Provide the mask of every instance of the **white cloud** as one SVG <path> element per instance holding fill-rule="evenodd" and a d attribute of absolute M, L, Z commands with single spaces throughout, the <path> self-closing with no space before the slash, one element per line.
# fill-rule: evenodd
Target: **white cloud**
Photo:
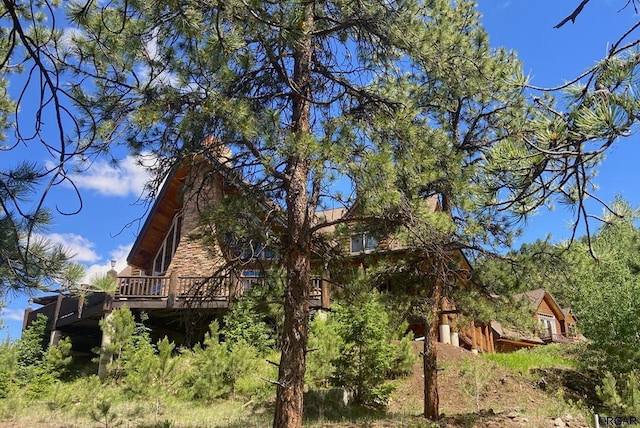
<path fill-rule="evenodd" d="M 147 39 L 144 44 L 144 55 L 147 62 L 135 68 L 140 80 L 147 82 L 152 86 L 157 87 L 167 86 L 177 88 L 179 81 L 176 74 L 168 71 L 166 66 L 155 65 L 161 62 L 162 58 L 158 48 L 158 34 L 156 29 Z M 154 63 L 154 66 L 149 65 Z"/>
<path fill-rule="evenodd" d="M 82 236 L 71 233 L 53 233 L 42 236 L 53 244 L 61 245 L 72 255 L 74 260 L 78 262 L 92 263 L 100 260 L 100 256 L 94 251 L 95 244 Z"/>
<path fill-rule="evenodd" d="M 78 188 L 91 190 L 95 190 L 100 194 L 108 196 L 119 196 L 123 197 L 131 194 L 137 197 L 143 193 L 144 187 L 150 178 L 150 173 L 148 168 L 152 161 L 150 157 L 138 159 L 131 156 L 128 156 L 117 165 L 113 165 L 103 161 L 93 163 L 84 171 L 80 174 L 72 175 L 72 180 Z"/>
<path fill-rule="evenodd" d="M 3 308 L 0 312 L 0 318 L 6 321 L 23 321 L 24 313 L 25 309 L 19 308 Z"/>
<path fill-rule="evenodd" d="M 95 244 L 89 240 L 79 235 L 71 233 L 52 233 L 40 236 L 55 245 L 62 245 L 69 254 L 73 256 L 73 260 L 85 266 L 85 275 L 81 282 L 84 283 L 90 283 L 94 278 L 104 276 L 108 271 L 112 269 L 111 260 L 115 261 L 115 270 L 120 273 L 127 265 L 127 257 L 134 243 L 126 245 L 121 245 L 109 252 L 107 257 L 100 256 L 94 251 Z"/>
<path fill-rule="evenodd" d="M 59 38 L 57 46 L 59 50 L 62 54 L 73 55 L 79 58 L 79 52 L 77 46 L 77 42 L 87 39 L 85 32 L 77 28 L 71 27 L 67 27 L 62 29 L 62 36 Z"/>
<path fill-rule="evenodd" d="M 85 283 L 89 283 L 96 277 L 104 276 L 111 268 L 111 260 L 115 260 L 116 262 L 114 269 L 118 272 L 122 271 L 127 265 L 126 258 L 131 249 L 133 244 L 122 245 L 113 250 L 109 254 L 109 258 L 103 263 L 97 263 L 87 266 L 85 277 L 83 281 Z"/>

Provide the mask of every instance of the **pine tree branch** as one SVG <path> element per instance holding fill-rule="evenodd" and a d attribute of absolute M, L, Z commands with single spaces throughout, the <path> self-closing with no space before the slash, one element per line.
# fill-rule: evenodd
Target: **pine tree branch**
<path fill-rule="evenodd" d="M 552 28 L 558 29 L 565 25 L 568 21 L 570 21 L 575 24 L 575 21 L 578 16 L 582 11 L 585 6 L 590 0 L 582 0 L 581 2 L 576 9 L 559 23 Z"/>

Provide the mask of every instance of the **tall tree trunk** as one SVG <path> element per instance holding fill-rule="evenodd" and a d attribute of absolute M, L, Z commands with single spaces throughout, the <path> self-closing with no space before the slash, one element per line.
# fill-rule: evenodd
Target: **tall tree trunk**
<path fill-rule="evenodd" d="M 286 172 L 287 180 L 285 184 L 287 207 L 287 224 L 286 261 L 287 281 L 285 289 L 284 312 L 284 321 L 281 346 L 282 350 L 278 381 L 273 428 L 302 428 L 304 376 L 306 368 L 306 354 L 308 338 L 309 308 L 311 241 L 310 220 L 313 210 L 309 205 L 309 196 L 307 190 L 309 167 L 308 152 L 306 146 L 296 147 L 293 155 L 288 158 Z M 292 96 L 292 132 L 301 144 L 306 144 L 307 135 L 310 131 L 311 93 L 311 69 L 312 49 L 310 31 L 314 25 L 313 16 L 313 0 L 304 4 L 304 19 L 302 23 L 302 36 L 294 48 L 294 62 Z"/>
<path fill-rule="evenodd" d="M 433 420 L 439 420 L 439 400 L 437 380 L 437 343 L 439 331 L 440 315 L 442 303 L 443 286 L 447 278 L 447 253 L 445 241 L 442 244 L 438 254 L 432 255 L 433 261 L 430 267 L 433 271 L 434 285 L 428 298 L 429 306 L 429 312 L 425 317 L 425 335 L 423 347 L 424 404 L 424 417 Z M 451 214 L 452 209 L 449 195 L 446 190 L 441 193 L 441 210 L 445 213 Z"/>
<path fill-rule="evenodd" d="M 424 417 L 433 420 L 438 420 L 439 416 L 439 400 L 437 380 L 437 344 L 439 324 L 442 289 L 442 281 L 439 276 L 440 266 L 436 266 L 431 267 L 437 269 L 435 283 L 429 297 L 429 312 L 425 318 L 425 334 L 423 346 L 423 365 L 424 387 Z"/>

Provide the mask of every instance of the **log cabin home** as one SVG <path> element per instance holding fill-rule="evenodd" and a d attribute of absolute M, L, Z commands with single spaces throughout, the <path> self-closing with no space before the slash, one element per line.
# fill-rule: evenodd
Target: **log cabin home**
<path fill-rule="evenodd" d="M 24 329 L 41 313 L 48 317 L 51 344 L 63 336 L 71 337 L 75 353 L 88 355 L 105 340 L 99 328 L 99 322 L 117 308 L 127 306 L 135 313 L 145 312 L 148 317 L 146 324 L 155 340 L 166 336 L 177 343 L 189 345 L 200 341 L 211 322 L 226 312 L 234 299 L 262 283 L 264 274 L 278 259 L 278 249 L 269 245 L 267 232 L 260 238 L 243 242 L 240 247 L 227 234 L 208 230 L 201 220 L 204 212 L 226 197 L 232 197 L 242 190 L 242 181 L 232 172 L 230 154 L 223 149 L 214 158 L 200 159 L 182 163 L 170 172 L 158 194 L 127 258 L 128 266 L 121 273 L 111 270 L 108 274 L 115 278 L 116 288 L 110 292 L 92 291 L 77 293 L 62 292 L 33 299 L 41 308 L 25 310 Z M 575 330 L 575 320 L 569 310 L 562 311 L 549 294 L 536 290 L 524 294 L 538 309 L 538 318 L 546 327 L 545 337 L 519 338 L 495 322 L 483 325 L 473 323 L 465 329 L 456 327 L 457 312 L 452 301 L 443 299 L 438 341 L 482 352 L 510 351 L 520 347 L 534 346 L 552 341 L 559 341 Z M 347 255 L 342 263 L 366 268 L 382 257 L 389 260 L 406 257 L 412 252 L 400 242 L 374 233 L 356 222 L 347 221 L 353 210 L 341 207 L 316 212 L 316 224 L 327 224 L 319 230 L 321 235 L 329 237 L 328 243 Z M 326 261 L 316 262 L 308 301 L 312 311 L 330 308 L 336 278 Z M 453 255 L 459 265 L 458 282 L 465 285 L 470 277 L 471 267 L 461 251 Z M 439 200 L 436 195 L 424 200 L 430 211 L 439 211 Z M 279 211 L 267 201 L 258 203 L 260 213 Z M 208 162 L 219 162 L 216 174 L 203 174 Z M 424 331 L 424 325 L 419 322 L 411 326 L 418 337 Z M 335 233 L 339 223 L 344 219 L 342 233 Z M 320 251 L 327 250 L 326 242 Z"/>
<path fill-rule="evenodd" d="M 237 245 L 227 234 L 213 231 L 214 225 L 203 224 L 202 215 L 225 197 L 232 197 L 242 190 L 242 181 L 226 165 L 231 162 L 230 153 L 223 151 L 212 158 L 190 160 L 174 168 L 163 183 L 127 258 L 127 267 L 119 273 L 112 269 L 108 274 L 115 278 L 115 289 L 109 292 L 85 289 L 80 292 L 61 291 L 57 294 L 38 297 L 32 300 L 41 308 L 25 310 L 24 329 L 41 313 L 49 319 L 50 342 L 55 343 L 62 336 L 71 337 L 75 354 L 90 355 L 104 340 L 98 323 L 116 308 L 126 306 L 136 313 L 145 312 L 148 318 L 145 322 L 155 340 L 167 336 L 176 343 L 190 345 L 201 340 L 210 323 L 224 314 L 234 299 L 262 283 L 263 273 L 278 261 L 278 249 L 269 245 L 266 236 Z M 315 250 L 342 253 L 340 270 L 327 265 L 325 256 L 312 263 L 314 272 L 309 298 L 311 311 L 329 309 L 338 270 L 345 271 L 344 263 L 354 269 L 369 266 L 381 259 L 405 257 L 410 251 L 398 241 L 377 234 L 357 222 L 349 220 L 354 208 L 341 207 L 316 212 L 315 225 L 327 224 L 319 229 L 319 235 L 325 237 Z M 439 211 L 439 201 L 437 195 L 424 200 L 429 210 Z M 219 162 L 216 174 L 203 173 L 208 162 Z M 458 258 L 465 273 L 472 270 L 461 252 Z M 258 211 L 276 213 L 278 209 L 267 202 Z"/>
<path fill-rule="evenodd" d="M 516 301 L 524 301 L 532 315 L 534 323 L 537 327 L 535 331 L 529 332 L 524 332 L 504 326 L 500 322 L 493 320 L 488 323 L 476 323 L 472 322 L 470 326 L 460 329 L 459 338 L 460 345 L 475 352 L 513 352 L 520 349 L 529 348 L 554 343 L 571 343 L 586 340 L 577 330 L 577 319 L 570 308 L 561 308 L 554 297 L 544 289 L 536 289 L 511 296 Z"/>
<path fill-rule="evenodd" d="M 512 299 L 528 301 L 533 313 L 534 321 L 538 327 L 536 333 L 531 335 L 523 335 L 502 326 L 494 320 L 491 324 L 494 333 L 495 349 L 500 352 L 510 352 L 518 349 L 552 343 L 569 343 L 585 339 L 577 330 L 577 319 L 570 308 L 561 308 L 554 297 L 544 289 L 537 289 L 514 295 Z"/>

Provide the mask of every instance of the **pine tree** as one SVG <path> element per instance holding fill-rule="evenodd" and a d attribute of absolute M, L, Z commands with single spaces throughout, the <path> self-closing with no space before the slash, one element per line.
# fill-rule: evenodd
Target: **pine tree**
<path fill-rule="evenodd" d="M 171 166 L 189 159 L 207 159 L 241 190 L 224 199 L 213 217 L 218 242 L 224 242 L 223 233 L 232 230 L 242 236 L 268 238 L 277 246 L 285 270 L 284 319 L 280 344 L 282 349 L 274 426 L 300 426 L 308 328 L 312 252 L 323 242 L 320 231 L 328 223 L 316 221 L 315 212 L 321 208 L 342 206 L 353 208 L 354 217 L 333 222 L 357 221 L 401 238 L 414 251 L 428 285 L 423 300 L 428 327 L 425 343 L 425 416 L 438 418 L 435 347 L 433 343 L 441 299 L 461 282 L 460 265 L 454 256 L 464 249 L 477 250 L 509 243 L 514 221 L 546 201 L 556 187 L 538 184 L 548 175 L 558 174 L 554 164 L 547 169 L 544 147 L 528 144 L 540 140 L 552 117 L 547 109 L 538 114 L 526 103 L 522 86 L 527 82 L 513 53 L 491 49 L 472 2 L 398 0 L 272 2 L 214 1 L 157 2 L 145 1 L 80 2 L 71 4 L 68 16 L 81 29 L 70 36 L 59 66 L 80 75 L 84 84 L 73 86 L 73 95 L 95 120 L 84 122 L 82 130 L 109 144 L 115 136 L 124 136 L 134 151 L 149 150 L 160 157 L 158 181 Z M 424 201 L 437 196 L 442 211 L 434 213 Z"/>
<path fill-rule="evenodd" d="M 56 20 L 57 9 L 62 3 L 58 0 L 36 1 L 3 1 L 0 5 L 0 153 L 19 152 L 26 148 L 31 151 L 24 153 L 31 159 L 13 162 L 4 158 L 0 170 L 0 294 L 8 291 L 31 292 L 36 289 L 50 289 L 63 282 L 69 282 L 69 275 L 74 269 L 70 257 L 62 246 L 55 245 L 42 236 L 54 217 L 47 206 L 51 189 L 64 182 L 72 182 L 69 167 L 71 163 L 91 156 L 104 149 L 95 147 L 91 138 L 80 141 L 75 136 L 77 118 L 86 116 L 76 112 L 71 94 L 61 84 L 66 80 L 61 69 L 55 66 L 61 32 Z M 74 199 L 68 196 L 57 204 L 58 211 L 67 214 L 77 213 L 77 205 L 70 208 L 67 204 Z M 33 154 L 40 150 L 50 155 L 41 161 L 32 160 L 40 156 Z M 82 203 L 80 195 L 76 193 L 80 207 Z"/>

